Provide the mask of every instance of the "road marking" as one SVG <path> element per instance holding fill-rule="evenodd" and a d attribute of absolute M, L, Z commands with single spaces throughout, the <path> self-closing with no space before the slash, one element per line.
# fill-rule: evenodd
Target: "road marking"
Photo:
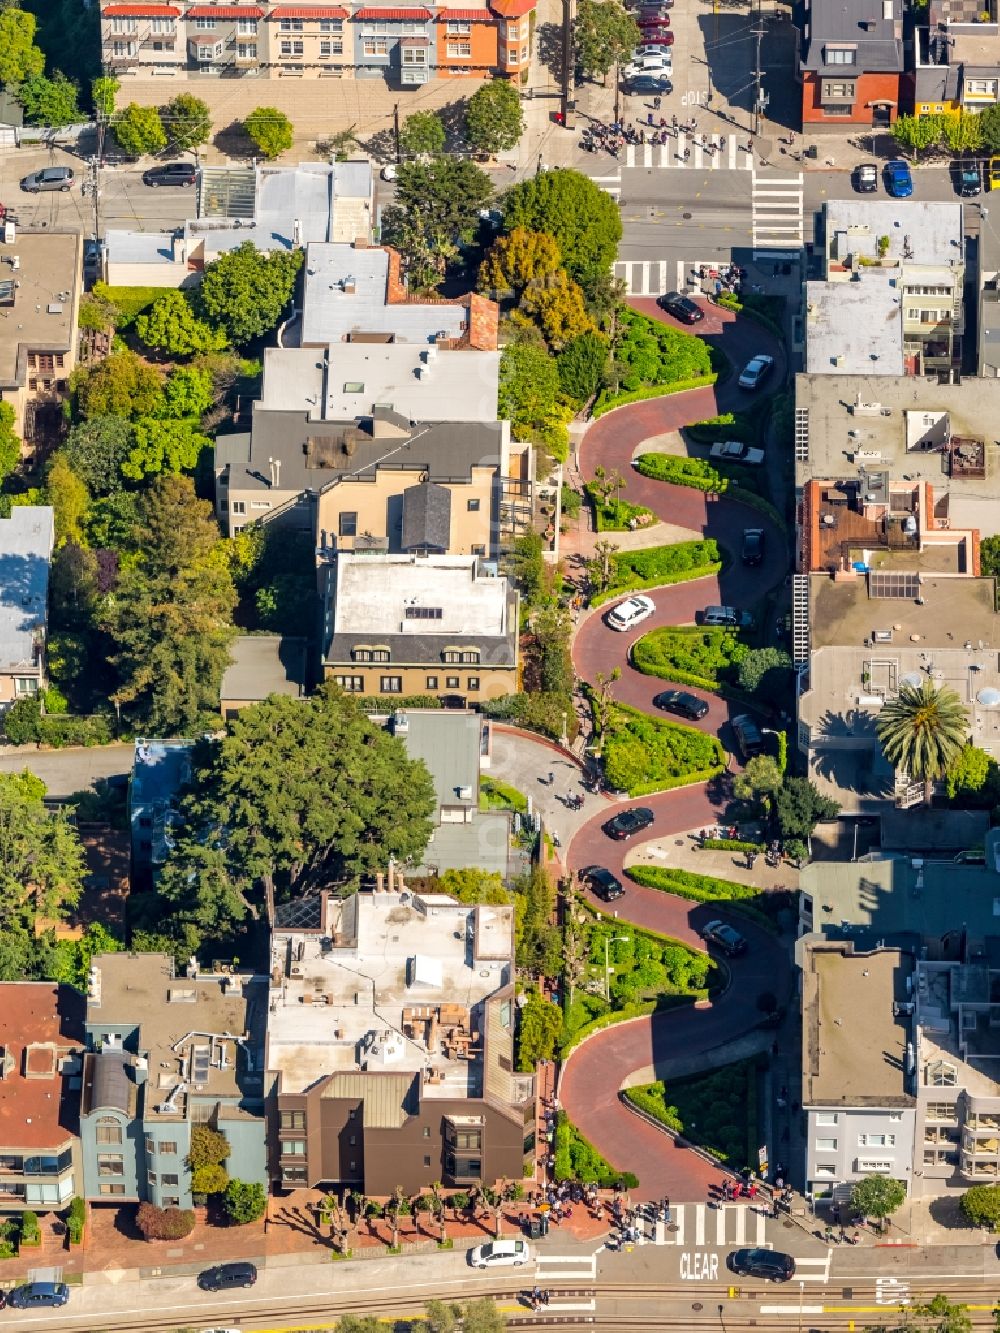
<path fill-rule="evenodd" d="M 547 1275 L 560 1280 L 581 1279 L 592 1281 L 596 1279 L 596 1254 L 584 1255 L 561 1255 L 539 1254 L 536 1261 L 536 1276 L 543 1276 L 541 1270 L 549 1266 L 576 1265 L 573 1269 L 558 1268 L 556 1272 L 552 1272 Z"/>
<path fill-rule="evenodd" d="M 705 1243 L 705 1213 L 704 1206 L 696 1206 L 695 1223 L 695 1238 L 694 1243 L 696 1247 L 703 1247 Z"/>
<path fill-rule="evenodd" d="M 799 1314 L 820 1315 L 826 1312 L 826 1308 L 822 1305 L 786 1305 L 761 1305 L 758 1312 L 763 1315 L 788 1315 L 795 1316 Z"/>
<path fill-rule="evenodd" d="M 751 196 L 752 218 L 752 239 L 756 258 L 760 257 L 758 252 L 769 249 L 798 249 L 802 247 L 804 238 L 802 173 L 786 177 L 767 176 L 761 178 L 754 170 Z"/>
<path fill-rule="evenodd" d="M 910 1303 L 908 1282 L 891 1277 L 879 1277 L 876 1281 L 876 1292 L 875 1299 L 877 1305 L 890 1305 L 897 1306 L 906 1305 Z"/>
<path fill-rule="evenodd" d="M 700 268 L 717 269 L 725 266 L 724 261 L 717 259 L 688 261 L 681 259 L 676 261 L 676 280 L 672 285 L 669 277 L 670 261 L 666 259 L 656 260 L 619 260 L 613 266 L 614 278 L 624 281 L 627 295 L 643 296 L 655 296 L 670 290 L 696 290 L 696 284 L 687 282 L 687 274 Z M 676 227 L 690 227 L 689 223 L 677 222 Z"/>
<path fill-rule="evenodd" d="M 725 148 L 721 147 L 721 134 L 691 136 L 680 130 L 676 136 L 669 136 L 666 144 L 629 144 L 625 146 L 624 166 L 628 168 L 655 169 L 736 170 L 753 171 L 753 155 L 742 148 L 736 135 L 727 134 Z M 657 133 L 657 127 L 640 127 Z M 690 156 L 684 157 L 689 150 Z"/>

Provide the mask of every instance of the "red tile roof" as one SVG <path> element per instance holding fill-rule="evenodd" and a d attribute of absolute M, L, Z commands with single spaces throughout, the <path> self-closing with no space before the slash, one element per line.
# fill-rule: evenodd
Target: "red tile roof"
<path fill-rule="evenodd" d="M 430 11 L 422 8 L 394 8 L 375 6 L 360 8 L 353 15 L 354 19 L 380 19 L 388 21 L 428 21 L 431 17 Z"/>
<path fill-rule="evenodd" d="M 83 998 L 75 990 L 50 983 L 1 983 L 0 988 L 0 1043 L 8 1060 L 5 1075 L 0 1081 L 0 1146 L 10 1149 L 39 1149 L 60 1147 L 76 1132 L 78 1111 L 76 1094 L 70 1094 L 57 1067 L 60 1057 L 83 1048 Z M 49 1043 L 57 1050 L 33 1049 Z"/>
<path fill-rule="evenodd" d="M 479 22 L 490 22 L 494 19 L 489 9 L 454 9 L 440 10 L 437 15 L 437 21 L 442 22 L 453 20 Z"/>
<path fill-rule="evenodd" d="M 491 7 L 495 13 L 505 18 L 515 18 L 524 16 L 536 8 L 536 0 L 491 0 Z"/>
<path fill-rule="evenodd" d="M 176 17 L 180 16 L 180 10 L 175 6 L 167 4 L 147 3 L 149 4 L 122 4 L 106 6 L 101 12 L 103 17 Z"/>
<path fill-rule="evenodd" d="M 270 13 L 269 19 L 295 18 L 310 19 L 347 19 L 348 11 L 344 8 L 334 5 L 281 5 Z"/>
<path fill-rule="evenodd" d="M 248 6 L 232 5 L 228 6 L 216 5 L 209 6 L 204 5 L 194 7 L 188 10 L 185 17 L 189 19 L 208 18 L 234 19 L 243 18 L 263 18 L 265 11 L 258 6 Z"/>

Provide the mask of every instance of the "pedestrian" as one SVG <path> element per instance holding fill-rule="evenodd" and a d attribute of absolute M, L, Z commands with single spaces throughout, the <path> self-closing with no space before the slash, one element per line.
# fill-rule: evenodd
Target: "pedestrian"
<path fill-rule="evenodd" d="M 719 135 L 719 146 L 720 150 L 724 149 L 726 144 L 726 135 Z"/>
<path fill-rule="evenodd" d="M 689 160 L 691 156 L 691 148 L 686 148 L 683 153 L 683 157 L 685 161 Z"/>

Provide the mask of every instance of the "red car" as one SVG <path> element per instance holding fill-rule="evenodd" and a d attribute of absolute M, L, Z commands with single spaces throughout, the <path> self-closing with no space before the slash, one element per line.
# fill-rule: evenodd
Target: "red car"
<path fill-rule="evenodd" d="M 669 16 L 663 15 L 651 15 L 639 17 L 637 21 L 641 30 L 645 30 L 670 27 L 670 20 Z"/>
<path fill-rule="evenodd" d="M 675 38 L 673 32 L 660 29 L 643 30 L 643 42 L 645 46 L 656 45 L 671 46 L 674 42 Z"/>

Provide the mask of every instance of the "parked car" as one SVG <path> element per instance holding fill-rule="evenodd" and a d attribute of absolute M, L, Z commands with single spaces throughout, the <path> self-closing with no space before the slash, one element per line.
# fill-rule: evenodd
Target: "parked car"
<path fill-rule="evenodd" d="M 742 1248 L 728 1255 L 727 1265 L 733 1272 L 741 1276 L 757 1277 L 776 1282 L 788 1281 L 795 1274 L 795 1261 L 791 1256 L 781 1252 L 759 1248 Z"/>
<path fill-rule="evenodd" d="M 762 563 L 766 547 L 766 534 L 764 528 L 748 528 L 743 530 L 741 557 L 742 563 L 747 566 L 756 566 Z"/>
<path fill-rule="evenodd" d="M 909 165 L 901 159 L 889 161 L 885 169 L 885 178 L 887 191 L 894 198 L 906 198 L 911 196 L 913 192 L 913 186 L 912 177 Z"/>
<path fill-rule="evenodd" d="M 603 825 L 603 829 L 607 835 L 615 840 L 625 840 L 651 826 L 654 821 L 653 811 L 644 807 L 632 807 L 615 815 Z"/>
<path fill-rule="evenodd" d="M 660 43 L 647 35 L 644 35 L 644 44 L 635 50 L 632 57 L 632 63 L 639 64 L 649 61 L 668 64 L 672 64 L 672 53 L 665 51 Z"/>
<path fill-rule="evenodd" d="M 749 361 L 740 375 L 738 381 L 739 388 L 749 390 L 756 390 L 770 374 L 774 365 L 774 357 L 764 354 L 759 354 Z"/>
<path fill-rule="evenodd" d="M 532 1260 L 532 1253 L 527 1243 L 520 1239 L 503 1239 L 489 1242 L 471 1249 L 468 1253 L 469 1265 L 480 1269 L 513 1266 L 521 1266 Z"/>
<path fill-rule="evenodd" d="M 988 175 L 989 191 L 1000 189 L 1000 155 L 990 156 L 988 167 Z"/>
<path fill-rule="evenodd" d="M 667 75 L 637 74 L 629 76 L 626 71 L 624 76 L 626 80 L 628 91 L 635 95 L 647 96 L 656 95 L 669 95 L 674 88 Z"/>
<path fill-rule="evenodd" d="M 579 877 L 591 890 L 595 895 L 605 902 L 610 902 L 622 897 L 625 891 L 619 879 L 606 868 L 596 865 L 592 865 L 579 869 Z"/>
<path fill-rule="evenodd" d="M 752 717 L 746 714 L 742 714 L 733 718 L 731 723 L 741 755 L 745 761 L 763 752 L 764 748 L 763 737 L 756 723 Z"/>
<path fill-rule="evenodd" d="M 152 188 L 163 186 L 187 186 L 196 184 L 198 172 L 196 166 L 190 163 L 180 162 L 171 162 L 154 167 L 144 172 L 142 178 L 143 184 Z"/>
<path fill-rule="evenodd" d="M 671 712 L 690 720 L 697 721 L 706 716 L 709 711 L 709 704 L 704 700 L 688 692 L 680 690 L 670 690 L 658 693 L 653 699 L 654 706 L 663 710 Z"/>
<path fill-rule="evenodd" d="M 640 14 L 636 19 L 638 25 L 644 34 L 649 30 L 654 30 L 658 28 L 670 28 L 670 19 L 667 14 L 653 13 L 651 14 Z"/>
<path fill-rule="evenodd" d="M 673 32 L 664 27 L 642 28 L 642 35 L 645 45 L 643 49 L 648 52 L 655 47 L 661 47 L 668 48 L 674 43 L 675 37 Z"/>
<path fill-rule="evenodd" d="M 657 297 L 657 306 L 681 322 L 690 325 L 696 323 L 704 319 L 704 313 L 700 306 L 689 297 L 678 292 L 672 291 Z"/>
<path fill-rule="evenodd" d="M 978 196 L 982 191 L 982 176 L 980 164 L 975 161 L 962 161 L 953 163 L 953 181 L 955 190 L 959 197 L 968 198 Z"/>
<path fill-rule="evenodd" d="M 40 1281 L 23 1284 L 14 1288 L 7 1298 L 7 1304 L 15 1309 L 58 1308 L 66 1305 L 70 1296 L 69 1286 L 62 1282 L 54 1282 Z"/>
<path fill-rule="evenodd" d="M 751 446 L 741 441 L 720 441 L 711 446 L 710 457 L 714 459 L 747 465 L 759 465 L 763 463 L 765 455 L 763 450 Z"/>
<path fill-rule="evenodd" d="M 672 62 L 669 51 L 665 48 L 657 47 L 655 55 L 646 55 L 640 58 L 633 58 L 632 62 L 623 70 L 623 75 L 628 82 L 644 76 L 659 77 L 669 77 L 672 73 Z"/>
<path fill-rule="evenodd" d="M 674 7 L 675 0 L 642 0 L 635 8 L 635 17 L 637 22 L 641 23 L 644 17 L 651 16 L 657 16 Z"/>
<path fill-rule="evenodd" d="M 752 628 L 754 624 L 754 618 L 751 613 L 727 606 L 712 605 L 705 608 L 699 619 L 701 624 L 711 627 Z"/>
<path fill-rule="evenodd" d="M 91 237 L 84 239 L 83 254 L 83 268 L 85 273 L 91 273 L 101 268 L 104 245 L 103 239 Z"/>
<path fill-rule="evenodd" d="M 747 942 L 743 936 L 731 926 L 722 921 L 716 920 L 706 924 L 700 931 L 702 938 L 708 943 L 715 945 L 728 956 L 733 957 L 738 956 L 746 952 Z"/>
<path fill-rule="evenodd" d="M 866 163 L 857 166 L 852 174 L 852 182 L 856 192 L 868 193 L 876 192 L 878 188 L 878 169 L 875 163 Z"/>
<path fill-rule="evenodd" d="M 75 178 L 72 168 L 61 166 L 44 168 L 28 175 L 21 179 L 20 187 L 23 192 L 69 191 Z"/>
<path fill-rule="evenodd" d="M 638 594 L 619 603 L 607 614 L 606 621 L 609 627 L 617 631 L 626 631 L 647 618 L 655 612 L 655 604 L 651 598 L 642 594 Z"/>
<path fill-rule="evenodd" d="M 254 1264 L 247 1262 L 231 1262 L 218 1265 L 199 1273 L 198 1284 L 203 1291 L 222 1291 L 231 1289 L 252 1287 L 257 1282 L 257 1270 Z"/>

